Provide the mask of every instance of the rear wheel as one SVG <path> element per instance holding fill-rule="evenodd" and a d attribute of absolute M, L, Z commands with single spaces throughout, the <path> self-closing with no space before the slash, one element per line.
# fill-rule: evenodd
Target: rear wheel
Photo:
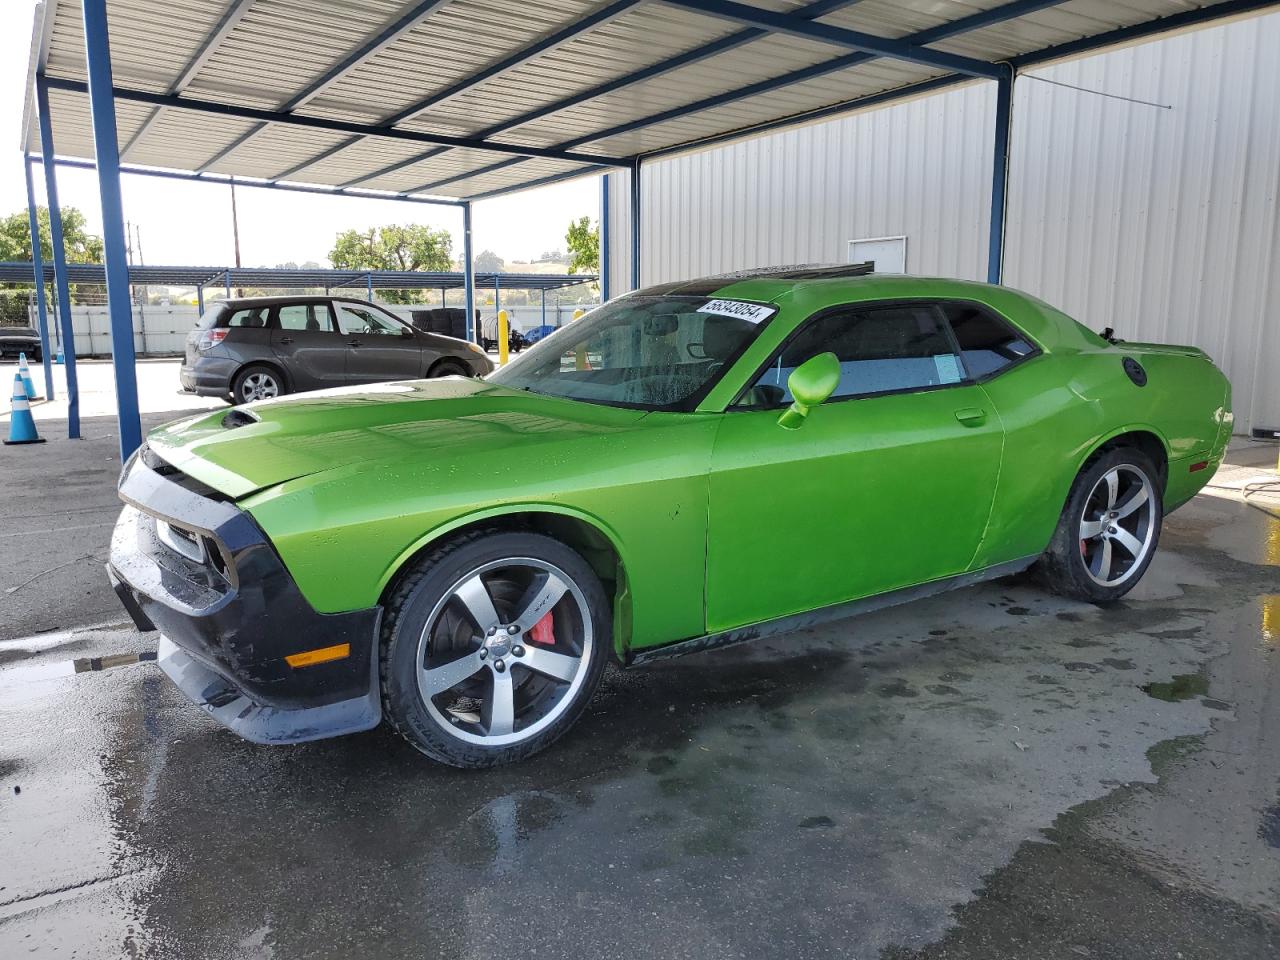
<path fill-rule="evenodd" d="M 288 392 L 283 378 L 277 370 L 261 364 L 254 364 L 246 367 L 237 374 L 232 385 L 232 402 L 237 404 L 272 398 L 283 395 Z"/>
<path fill-rule="evenodd" d="M 1159 473 L 1147 455 L 1136 449 L 1121 448 L 1104 453 L 1085 466 L 1074 484 L 1050 544 L 1041 562 L 1042 577 L 1052 590 L 1068 597 L 1098 603 L 1117 600 L 1134 587 L 1148 568 L 1157 546 L 1163 515 Z"/>
<path fill-rule="evenodd" d="M 433 759 L 456 767 L 484 767 L 521 759 L 549 745 L 574 723 L 599 685 L 611 640 L 609 606 L 598 578 L 577 552 L 543 535 L 493 531 L 472 536 L 430 552 L 400 584 L 388 602 L 382 637 L 382 686 L 385 717 L 415 748 Z"/>

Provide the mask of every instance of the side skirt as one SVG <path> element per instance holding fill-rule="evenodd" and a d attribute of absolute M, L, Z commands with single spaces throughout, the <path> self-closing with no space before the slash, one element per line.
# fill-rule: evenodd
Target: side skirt
<path fill-rule="evenodd" d="M 807 628 L 922 599 L 945 592 L 1012 575 L 1024 571 L 1039 558 L 1038 554 L 985 568 L 830 606 L 635 652 L 628 659 L 629 667 L 751 641 L 766 636 Z"/>

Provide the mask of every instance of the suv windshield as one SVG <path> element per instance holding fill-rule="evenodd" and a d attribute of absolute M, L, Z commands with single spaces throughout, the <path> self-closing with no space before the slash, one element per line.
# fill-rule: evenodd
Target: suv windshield
<path fill-rule="evenodd" d="M 495 383 L 540 394 L 616 406 L 656 410 L 691 409 L 758 334 L 777 309 L 767 305 L 694 296 L 626 297 L 608 304 L 546 337 L 523 355 L 489 377 Z"/>

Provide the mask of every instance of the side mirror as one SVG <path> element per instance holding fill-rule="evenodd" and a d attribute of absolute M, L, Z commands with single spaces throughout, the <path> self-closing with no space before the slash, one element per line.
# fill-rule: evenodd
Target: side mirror
<path fill-rule="evenodd" d="M 827 352 L 812 357 L 794 370 L 788 378 L 788 387 L 794 399 L 790 407 L 780 415 L 778 422 L 784 429 L 796 429 L 800 427 L 812 408 L 819 405 L 829 398 L 839 384 L 841 376 L 840 364 L 835 354 Z"/>

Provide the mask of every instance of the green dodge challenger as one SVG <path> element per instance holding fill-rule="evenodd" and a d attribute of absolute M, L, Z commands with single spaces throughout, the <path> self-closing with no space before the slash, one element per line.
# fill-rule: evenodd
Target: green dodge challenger
<path fill-rule="evenodd" d="M 260 402 L 157 429 L 123 469 L 119 494 L 126 504 L 114 533 L 108 573 L 139 628 L 160 630 L 159 664 L 184 693 L 236 733 L 259 743 L 296 742 L 370 729 L 385 719 L 425 755 L 454 766 L 483 766 L 524 758 L 558 738 L 585 709 L 610 658 L 624 665 L 727 644 L 917 598 L 1036 566 L 1049 589 L 1098 604 L 1123 596 L 1150 565 L 1164 514 L 1193 497 L 1217 468 L 1231 431 L 1230 384 L 1199 349 L 1122 342 L 1095 334 L 1047 304 L 1007 288 L 951 280 L 871 275 L 847 267 L 780 269 L 650 287 L 613 301 L 550 336 L 484 381 L 457 377 L 334 390 Z"/>

